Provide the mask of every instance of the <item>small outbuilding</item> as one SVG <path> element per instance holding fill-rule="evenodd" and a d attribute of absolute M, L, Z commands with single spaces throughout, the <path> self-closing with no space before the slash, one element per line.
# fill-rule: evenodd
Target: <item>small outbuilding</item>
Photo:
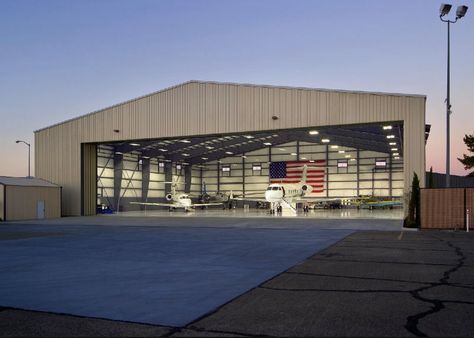
<path fill-rule="evenodd" d="M 0 176 L 0 221 L 7 221 L 36 219 L 53 218 L 61 217 L 61 187 L 45 180 L 36 178 L 10 177 Z"/>

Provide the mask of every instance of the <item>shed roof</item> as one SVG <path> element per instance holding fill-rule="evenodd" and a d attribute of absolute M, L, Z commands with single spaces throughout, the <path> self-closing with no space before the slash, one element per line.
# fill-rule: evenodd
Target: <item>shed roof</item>
<path fill-rule="evenodd" d="M 48 181 L 42 179 L 31 177 L 30 178 L 26 177 L 16 177 L 0 176 L 0 184 L 8 186 L 24 186 L 47 187 L 59 187 L 59 186 Z"/>

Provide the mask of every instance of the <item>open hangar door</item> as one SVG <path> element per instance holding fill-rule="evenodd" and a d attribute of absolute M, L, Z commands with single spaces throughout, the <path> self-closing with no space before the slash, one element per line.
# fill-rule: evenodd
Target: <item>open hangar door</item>
<path fill-rule="evenodd" d="M 143 140 L 97 144 L 97 213 L 149 210 L 167 210 L 166 204 L 171 202 L 170 194 L 188 193 L 194 203 L 202 203 L 205 195 L 219 201 L 218 196 L 236 197 L 230 203 L 206 206 L 206 209 L 222 209 L 226 207 L 241 209 L 248 208 L 268 208 L 268 203 L 255 202 L 265 198 L 265 191 L 270 183 L 298 182 L 297 174 L 292 173 L 291 167 L 300 168 L 305 164 L 309 167 L 307 181 L 312 187 L 311 193 L 304 196 L 308 203 L 295 203 L 296 208 L 309 204 L 315 214 L 320 209 L 346 209 L 350 208 L 385 209 L 401 208 L 404 202 L 403 189 L 403 124 L 399 122 L 390 123 L 278 130 L 244 134 L 215 135 L 169 139 Z M 274 177 L 270 167 L 276 163 L 283 163 L 288 169 L 287 177 Z M 161 203 L 161 206 L 150 206 L 145 203 Z"/>

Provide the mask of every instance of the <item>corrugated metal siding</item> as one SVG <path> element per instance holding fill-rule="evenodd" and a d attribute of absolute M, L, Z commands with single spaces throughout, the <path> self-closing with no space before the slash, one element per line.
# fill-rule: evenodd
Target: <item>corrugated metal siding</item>
<path fill-rule="evenodd" d="M 6 201 L 6 212 L 5 219 L 9 221 L 35 219 L 37 218 L 37 201 L 45 201 L 45 218 L 56 218 L 61 216 L 61 187 L 38 187 L 16 186 L 6 186 Z"/>
<path fill-rule="evenodd" d="M 424 132 L 425 118 L 425 96 L 402 96 L 367 93 L 303 89 L 200 82 L 190 82 L 177 87 L 150 95 L 39 131 L 35 132 L 35 150 L 36 176 L 46 179 L 63 186 L 64 214 L 69 215 L 78 215 L 80 211 L 80 143 L 87 143 L 124 140 L 217 134 L 331 125 L 356 124 L 389 121 L 404 121 L 404 148 L 405 182 L 411 182 L 411 175 L 415 170 L 423 183 L 425 171 Z M 271 120 L 273 115 L 279 116 L 279 120 Z M 113 129 L 119 129 L 120 133 L 114 133 Z"/>

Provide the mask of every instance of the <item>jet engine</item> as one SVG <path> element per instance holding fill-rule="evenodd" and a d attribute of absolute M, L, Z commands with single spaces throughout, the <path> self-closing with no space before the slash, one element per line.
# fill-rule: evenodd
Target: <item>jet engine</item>
<path fill-rule="evenodd" d="M 305 195 L 311 193 L 313 189 L 312 190 L 312 186 L 307 184 L 304 184 L 301 188 L 304 196 Z"/>
<path fill-rule="evenodd" d="M 172 199 L 172 194 L 170 193 L 169 192 L 166 196 L 166 200 L 169 201 L 173 200 Z"/>

